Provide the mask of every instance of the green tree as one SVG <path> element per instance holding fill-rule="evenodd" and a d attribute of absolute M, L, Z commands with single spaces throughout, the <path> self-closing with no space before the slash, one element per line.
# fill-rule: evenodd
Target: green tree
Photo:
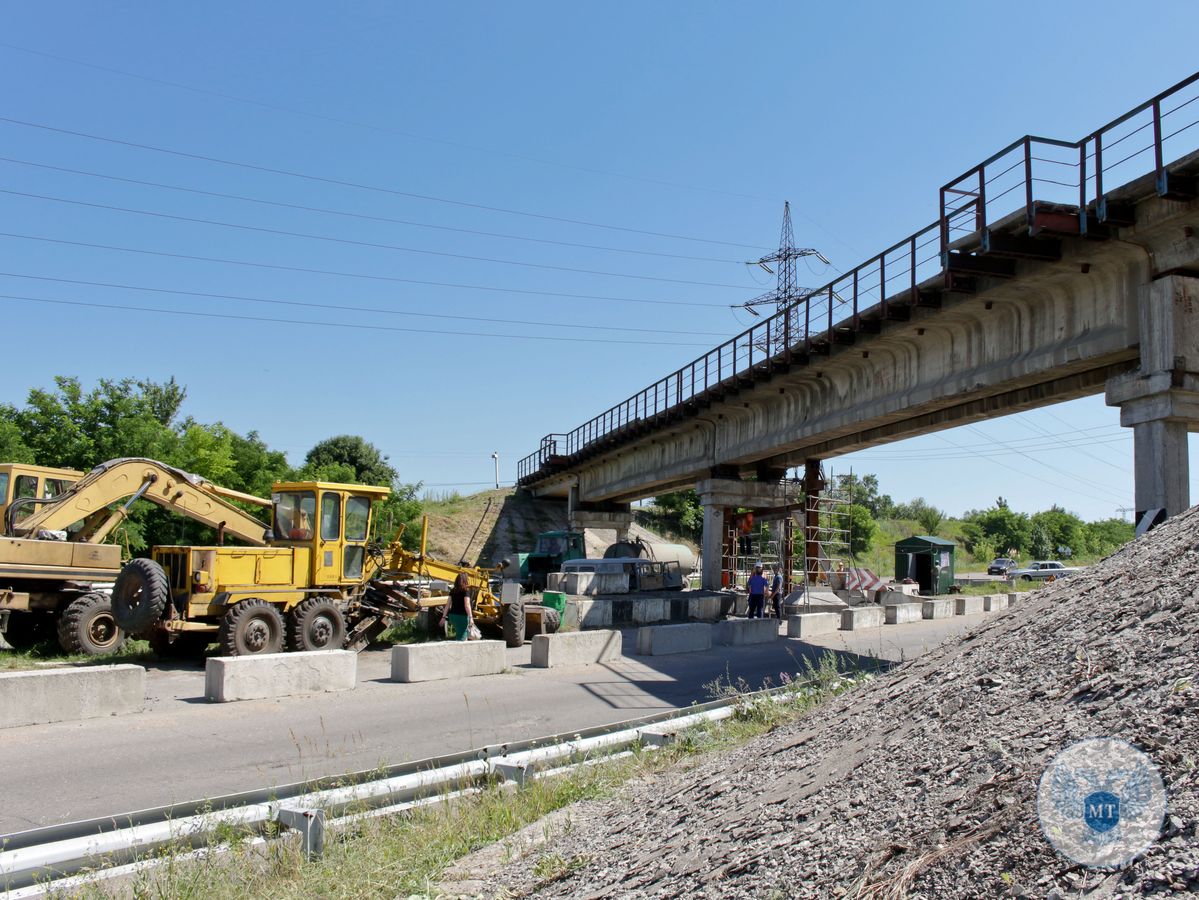
<path fill-rule="evenodd" d="M 1029 518 L 1033 528 L 1041 527 L 1045 531 L 1050 547 L 1049 553 L 1055 557 L 1061 554 L 1066 557 L 1088 553 L 1091 549 L 1088 543 L 1088 535 L 1083 521 L 1077 516 L 1055 505 L 1051 509 L 1034 514 Z"/>
<path fill-rule="evenodd" d="M 851 556 L 856 559 L 868 553 L 873 542 L 877 529 L 877 525 L 868 508 L 859 504 L 850 504 L 844 507 L 844 511 L 848 517 L 850 535 L 849 540 Z"/>
<path fill-rule="evenodd" d="M 1134 529 L 1133 525 L 1118 518 L 1110 518 L 1089 523 L 1085 527 L 1088 537 L 1090 552 L 1102 556 L 1106 556 L 1118 549 L 1134 537 Z"/>
<path fill-rule="evenodd" d="M 995 507 L 984 511 L 970 511 L 965 516 L 964 532 L 968 547 L 973 551 L 974 544 L 979 540 L 984 538 L 990 541 L 996 555 L 1006 555 L 1009 550 L 1014 550 L 1018 553 L 1026 551 L 1029 547 L 1030 523 L 1026 515 L 1012 511 L 1004 501 Z"/>
<path fill-rule="evenodd" d="M 357 435 L 338 435 L 319 442 L 308 453 L 305 458 L 304 471 L 315 474 L 329 472 L 333 466 L 346 467 L 354 474 L 349 483 L 368 484 L 382 486 L 391 486 L 398 476 L 397 470 L 389 464 L 388 459 L 376 446 Z M 344 473 L 345 467 L 337 470 Z"/>
<path fill-rule="evenodd" d="M 702 536 L 703 512 L 697 492 L 692 489 L 660 495 L 654 499 L 656 523 L 678 535 L 696 541 Z"/>
<path fill-rule="evenodd" d="M 1047 559 L 1053 557 L 1053 548 L 1049 534 L 1044 525 L 1039 523 L 1031 526 L 1029 540 L 1029 550 L 1032 556 L 1037 559 Z"/>
<path fill-rule="evenodd" d="M 889 495 L 880 494 L 878 478 L 873 473 L 860 476 L 850 473 L 836 476 L 837 490 L 842 493 L 849 502 L 865 507 L 874 518 L 889 518 L 894 513 L 895 505 Z"/>
<path fill-rule="evenodd" d="M 0 461 L 7 462 L 32 464 L 37 462 L 34 451 L 26 445 L 21 430 L 15 422 L 16 409 L 6 404 L 0 404 Z"/>
<path fill-rule="evenodd" d="M 910 501 L 896 505 L 894 514 L 896 518 L 916 521 L 928 536 L 935 536 L 944 518 L 943 512 L 920 496 Z"/>

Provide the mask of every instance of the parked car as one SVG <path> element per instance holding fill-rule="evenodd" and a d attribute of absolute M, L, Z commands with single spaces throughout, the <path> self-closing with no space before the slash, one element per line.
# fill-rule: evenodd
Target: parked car
<path fill-rule="evenodd" d="M 1008 574 L 1011 578 L 1019 578 L 1024 581 L 1047 580 L 1064 577 L 1081 570 L 1077 567 L 1069 567 L 1060 562 L 1054 561 L 1034 561 L 1024 568 L 1011 569 Z"/>
<path fill-rule="evenodd" d="M 988 565 L 987 572 L 988 575 L 996 575 L 1007 576 L 1011 569 L 1015 568 L 1017 564 L 1015 560 L 1008 558 L 996 558 Z"/>

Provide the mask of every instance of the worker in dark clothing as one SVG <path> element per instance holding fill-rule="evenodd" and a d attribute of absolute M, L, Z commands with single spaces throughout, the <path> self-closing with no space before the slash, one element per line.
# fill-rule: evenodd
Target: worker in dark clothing
<path fill-rule="evenodd" d="M 445 606 L 440 625 L 444 628 L 448 619 L 449 625 L 446 636 L 450 639 L 461 641 L 468 641 L 470 629 L 473 625 L 473 614 L 469 598 L 468 581 L 466 573 L 459 573 L 449 594 L 449 603 Z"/>
<path fill-rule="evenodd" d="M 767 581 L 763 574 L 763 564 L 759 562 L 754 565 L 754 571 L 747 581 L 748 603 L 748 618 L 763 618 L 765 594 L 767 586 Z"/>
<path fill-rule="evenodd" d="M 771 593 L 771 600 L 775 619 L 782 620 L 782 599 L 783 581 L 781 572 L 777 566 L 773 571 L 773 576 L 770 589 Z"/>

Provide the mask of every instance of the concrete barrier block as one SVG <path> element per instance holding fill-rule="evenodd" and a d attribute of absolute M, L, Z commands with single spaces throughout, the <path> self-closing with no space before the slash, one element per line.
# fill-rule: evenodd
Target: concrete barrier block
<path fill-rule="evenodd" d="M 986 595 L 984 598 L 984 611 L 989 612 L 994 612 L 1003 610 L 1008 607 L 1008 599 L 1006 595 L 1001 594 L 997 595 Z"/>
<path fill-rule="evenodd" d="M 565 605 L 561 618 L 560 627 L 560 631 L 577 631 L 580 627 L 580 612 L 578 602 L 568 600 Z"/>
<path fill-rule="evenodd" d="M 533 667 L 544 668 L 585 665 L 622 659 L 622 639 L 619 631 L 598 630 L 594 631 L 564 633 L 560 632 L 552 635 L 537 635 L 533 637 L 531 657 Z"/>
<path fill-rule="evenodd" d="M 925 600 L 921 603 L 922 612 L 923 619 L 939 619 L 952 617 L 955 613 L 955 606 L 953 598 L 940 598 Z"/>
<path fill-rule="evenodd" d="M 777 619 L 763 618 L 761 619 L 732 619 L 716 623 L 712 636 L 714 645 L 737 646 L 772 642 L 779 638 L 779 623 Z"/>
<path fill-rule="evenodd" d="M 133 665 L 111 665 L 0 673 L 0 728 L 66 721 L 139 712 L 143 709 L 145 694 L 145 668 Z"/>
<path fill-rule="evenodd" d="M 688 598 L 688 617 L 692 619 L 709 621 L 713 621 L 720 617 L 720 597 Z"/>
<path fill-rule="evenodd" d="M 983 597 L 979 596 L 963 596 L 955 599 L 955 615 L 969 615 L 981 613 L 984 611 Z"/>
<path fill-rule="evenodd" d="M 333 650 L 209 658 L 206 662 L 205 677 L 205 696 L 209 701 L 218 702 L 272 698 L 315 693 L 352 690 L 356 687 L 356 673 L 357 653 L 345 650 Z"/>
<path fill-rule="evenodd" d="M 633 624 L 649 624 L 669 621 L 669 602 L 659 598 L 634 598 L 632 606 Z"/>
<path fill-rule="evenodd" d="M 884 622 L 884 609 L 879 606 L 860 606 L 845 609 L 841 611 L 840 630 L 854 630 L 882 626 Z"/>
<path fill-rule="evenodd" d="M 496 640 L 476 641 L 448 641 L 394 646 L 392 650 L 391 665 L 391 680 L 407 683 L 497 674 L 505 668 L 505 642 Z"/>
<path fill-rule="evenodd" d="M 1016 605 L 1019 600 L 1021 596 L 1019 592 L 1010 592 L 1006 594 L 1009 607 Z"/>
<path fill-rule="evenodd" d="M 674 625 L 646 626 L 638 629 L 637 638 L 637 652 L 641 655 L 664 655 L 707 650 L 711 648 L 713 626 L 705 623 L 691 623 Z"/>
<path fill-rule="evenodd" d="M 902 603 L 885 605 L 885 624 L 904 624 L 923 620 L 923 615 L 922 603 L 902 602 Z"/>
<path fill-rule="evenodd" d="M 810 612 L 791 615 L 787 617 L 787 637 L 802 638 L 835 632 L 840 628 L 841 615 L 837 612 Z"/>
<path fill-rule="evenodd" d="M 611 602 L 606 600 L 578 600 L 579 614 L 579 628 L 584 629 L 611 628 L 612 624 L 612 613 Z"/>

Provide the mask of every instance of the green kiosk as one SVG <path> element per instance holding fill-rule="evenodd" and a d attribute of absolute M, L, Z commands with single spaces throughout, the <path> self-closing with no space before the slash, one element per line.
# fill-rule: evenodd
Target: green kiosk
<path fill-rule="evenodd" d="M 954 583 L 954 554 L 956 546 L 953 541 L 926 535 L 907 538 L 895 544 L 895 577 L 898 582 L 906 578 L 918 583 L 921 593 L 930 595 L 947 594 Z"/>

